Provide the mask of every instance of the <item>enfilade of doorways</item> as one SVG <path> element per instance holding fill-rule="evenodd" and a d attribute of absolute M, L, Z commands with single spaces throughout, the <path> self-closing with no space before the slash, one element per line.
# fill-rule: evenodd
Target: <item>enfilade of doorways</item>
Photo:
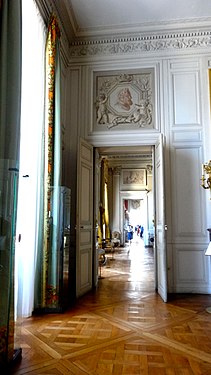
<path fill-rule="evenodd" d="M 99 263 L 98 272 L 99 280 L 108 280 L 118 282 L 128 281 L 128 283 L 131 283 L 131 288 L 135 287 L 137 289 L 150 292 L 155 290 L 154 238 L 153 230 L 147 230 L 150 228 L 144 228 L 148 218 L 142 216 L 138 218 L 135 210 L 130 211 L 130 224 L 133 228 L 133 239 L 129 243 L 127 236 L 127 228 L 123 229 L 124 233 L 121 245 L 112 249 L 105 249 L 105 256 L 99 256 Z M 152 166 L 152 152 L 151 147 L 109 147 L 111 148 L 98 149 L 99 154 L 104 157 L 108 157 L 109 161 L 109 165 L 121 164 L 124 168 L 128 164 L 136 163 L 136 168 L 143 168 L 144 163 L 151 164 Z M 140 236 L 139 226 L 145 230 L 144 236 Z M 137 199 L 126 200 L 134 203 Z M 137 197 L 135 193 L 134 197 L 131 195 L 133 199 Z M 122 211 L 122 217 L 126 214 Z M 124 219 L 124 221 L 124 227 L 126 224 Z M 142 201 L 143 197 L 139 200 Z"/>
<path fill-rule="evenodd" d="M 100 256 L 99 261 L 98 273 L 100 282 L 106 279 L 112 282 L 118 283 L 127 282 L 131 284 L 131 288 L 135 288 L 136 291 L 148 292 L 152 292 L 155 290 L 154 271 L 154 249 L 153 245 L 145 246 L 142 238 L 135 232 L 133 238 L 130 243 L 126 242 L 124 246 L 117 247 L 113 250 L 109 249 L 105 251 L 104 257 Z"/>

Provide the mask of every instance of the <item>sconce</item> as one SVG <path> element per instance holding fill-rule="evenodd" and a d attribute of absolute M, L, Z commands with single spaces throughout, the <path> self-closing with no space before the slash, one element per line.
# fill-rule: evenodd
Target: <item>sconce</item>
<path fill-rule="evenodd" d="M 210 189 L 211 192 L 211 159 L 208 163 L 202 164 L 202 171 L 201 186 L 205 189 Z M 209 176 L 206 179 L 205 175 Z"/>

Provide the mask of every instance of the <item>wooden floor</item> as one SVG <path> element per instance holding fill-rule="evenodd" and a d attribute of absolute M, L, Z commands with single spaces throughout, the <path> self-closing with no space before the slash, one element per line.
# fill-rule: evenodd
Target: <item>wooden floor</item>
<path fill-rule="evenodd" d="M 135 238 L 129 252 L 129 247 L 121 249 L 113 255 L 108 253 L 106 265 L 102 266 L 98 289 L 82 298 L 78 301 L 76 306 L 63 314 L 51 314 L 40 317 L 33 317 L 25 320 L 22 327 L 21 344 L 23 353 L 21 362 L 9 373 L 14 374 L 30 374 L 38 375 L 42 374 L 97 375 L 131 375 L 135 374 L 156 375 L 211 375 L 211 315 L 206 311 L 206 307 L 211 305 L 211 297 L 207 295 L 171 295 L 168 303 L 164 303 L 154 290 L 153 248 L 144 248 L 142 240 Z"/>

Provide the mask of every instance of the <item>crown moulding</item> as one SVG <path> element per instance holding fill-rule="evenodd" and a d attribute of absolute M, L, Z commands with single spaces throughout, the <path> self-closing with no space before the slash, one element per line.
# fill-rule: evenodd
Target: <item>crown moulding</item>
<path fill-rule="evenodd" d="M 193 50 L 203 48 L 211 48 L 211 31 L 195 31 L 191 32 L 181 32 L 145 35 L 111 38 L 92 40 L 82 40 L 74 41 L 70 46 L 70 57 L 86 57 L 100 55 L 131 54 L 137 54 L 140 52 L 152 52 L 168 50 Z"/>

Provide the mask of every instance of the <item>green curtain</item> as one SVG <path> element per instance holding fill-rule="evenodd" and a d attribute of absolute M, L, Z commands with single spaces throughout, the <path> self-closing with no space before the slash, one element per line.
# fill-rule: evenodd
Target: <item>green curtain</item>
<path fill-rule="evenodd" d="M 60 214 L 61 156 L 61 134 L 60 111 L 60 32 L 56 17 L 52 15 L 49 22 L 48 33 L 46 47 L 46 106 L 44 160 L 43 199 L 41 206 L 43 207 L 43 221 L 41 224 L 41 232 L 39 238 L 39 250 L 36 274 L 35 295 L 35 310 L 42 309 L 50 309 L 59 308 L 59 255 L 61 238 L 60 227 Z"/>
<path fill-rule="evenodd" d="M 17 201 L 18 176 L 19 162 L 20 130 L 21 87 L 21 81 L 22 29 L 21 0 L 9 1 L 11 0 L 4 0 L 1 2 L 0 17 L 0 284 L 1 288 L 0 307 L 0 365 L 4 365 L 13 360 L 15 350 L 14 343 L 14 259 Z"/>

